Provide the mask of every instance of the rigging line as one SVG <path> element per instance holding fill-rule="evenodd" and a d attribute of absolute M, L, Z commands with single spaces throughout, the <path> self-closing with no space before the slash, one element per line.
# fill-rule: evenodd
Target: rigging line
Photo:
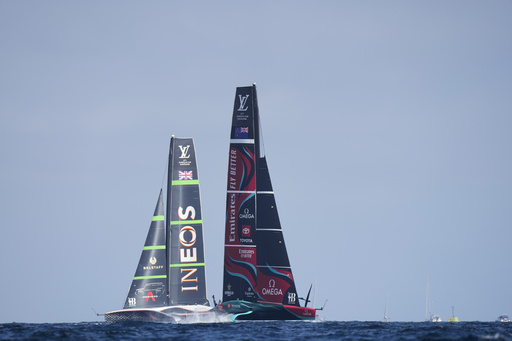
<path fill-rule="evenodd" d="M 161 184 L 161 188 L 163 188 L 166 177 L 167 171 L 167 158 L 164 165 L 164 170 Z"/>

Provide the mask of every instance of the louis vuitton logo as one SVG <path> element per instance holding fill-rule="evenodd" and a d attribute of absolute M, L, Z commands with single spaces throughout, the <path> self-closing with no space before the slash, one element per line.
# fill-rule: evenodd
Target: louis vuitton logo
<path fill-rule="evenodd" d="M 247 103 L 247 102 L 249 95 L 243 96 L 238 94 L 240 102 L 240 107 L 239 105 L 238 111 L 247 111 L 248 108 Z"/>
<path fill-rule="evenodd" d="M 190 154 L 188 153 L 190 145 L 185 146 L 179 145 L 180 151 L 181 149 L 181 154 L 180 158 L 185 158 L 185 159 L 190 157 Z"/>

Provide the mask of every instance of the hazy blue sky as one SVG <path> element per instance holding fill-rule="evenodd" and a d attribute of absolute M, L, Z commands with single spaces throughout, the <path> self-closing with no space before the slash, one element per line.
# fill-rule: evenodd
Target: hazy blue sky
<path fill-rule="evenodd" d="M 170 136 L 194 137 L 198 156 L 206 243 L 208 294 L 221 297 L 226 188 L 230 125 L 236 87 L 257 83 L 265 147 L 284 234 L 299 294 L 305 295 L 311 283 L 317 282 L 317 306 L 329 299 L 323 315 L 328 320 L 382 320 L 387 294 L 389 298 L 388 313 L 392 321 L 422 321 L 425 316 L 425 295 L 427 276 L 430 280 L 434 311 L 447 321 L 453 305 L 460 320 L 493 320 L 502 313 L 512 314 L 512 228 L 512 1 L 499 1 L 5 1 L 0 1 L 0 218 L 1 299 L 0 322 L 70 322 L 103 320 L 92 313 L 122 308 L 145 239 L 165 171 Z"/>

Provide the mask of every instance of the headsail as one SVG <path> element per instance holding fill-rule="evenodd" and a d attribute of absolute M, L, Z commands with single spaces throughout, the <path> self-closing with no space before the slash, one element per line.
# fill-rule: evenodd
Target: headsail
<path fill-rule="evenodd" d="M 240 300 L 255 302 L 300 306 L 282 232 L 262 142 L 257 102 L 256 87 L 237 87 L 231 131 L 227 193 L 227 201 L 223 297 L 224 301 Z"/>
<path fill-rule="evenodd" d="M 164 220 L 164 210 L 162 196 L 162 190 L 160 192 L 153 217 L 144 246 L 130 289 L 124 305 L 124 309 L 133 308 L 157 307 L 167 305 L 167 281 L 165 225 Z"/>
<path fill-rule="evenodd" d="M 169 286 L 170 294 L 169 305 L 209 305 L 206 293 L 205 264 L 204 255 L 203 229 L 197 164 L 193 138 L 176 138 L 172 137 L 170 146 L 168 180 L 167 207 L 167 215 L 168 245 L 170 245 L 169 258 Z"/>

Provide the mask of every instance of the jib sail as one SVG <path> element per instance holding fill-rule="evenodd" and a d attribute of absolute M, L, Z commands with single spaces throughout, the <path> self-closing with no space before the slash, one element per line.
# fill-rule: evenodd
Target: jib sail
<path fill-rule="evenodd" d="M 164 218 L 164 211 L 162 195 L 162 190 L 160 192 L 152 220 L 144 246 L 130 289 L 123 309 L 134 308 L 155 307 L 167 305 L 167 296 L 168 292 L 167 287 L 166 238 Z"/>

